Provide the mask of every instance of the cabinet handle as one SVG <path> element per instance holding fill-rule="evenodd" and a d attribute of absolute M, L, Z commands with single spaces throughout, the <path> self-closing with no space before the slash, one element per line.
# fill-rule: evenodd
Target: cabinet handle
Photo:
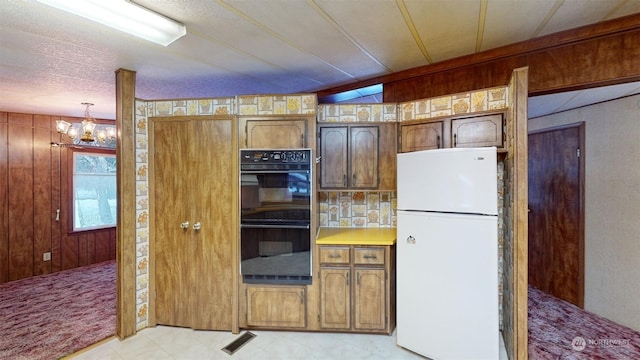
<path fill-rule="evenodd" d="M 181 228 L 184 229 L 188 229 L 189 225 L 189 222 L 187 221 L 183 222 L 180 225 Z"/>
<path fill-rule="evenodd" d="M 343 186 L 347 187 L 346 186 L 347 184 L 346 181 L 346 174 L 343 174 Z"/>
<path fill-rule="evenodd" d="M 441 146 L 441 140 L 439 134 L 437 137 L 437 148 L 440 148 Z"/>
<path fill-rule="evenodd" d="M 200 222 L 196 222 L 193 226 L 193 229 L 197 231 L 201 229 L 201 224 Z"/>
<path fill-rule="evenodd" d="M 457 143 L 457 135 L 458 134 L 454 133 L 454 147 L 456 147 Z"/>
<path fill-rule="evenodd" d="M 357 179 L 356 174 L 352 174 L 352 186 L 355 186 L 356 182 L 357 184 Z"/>
<path fill-rule="evenodd" d="M 358 271 L 357 274 L 357 281 L 356 283 L 359 287 L 360 283 L 361 275 Z"/>
<path fill-rule="evenodd" d="M 346 276 L 346 283 L 348 287 L 350 284 L 350 273 L 347 273 Z"/>
<path fill-rule="evenodd" d="M 300 303 L 300 304 L 304 304 L 304 295 L 302 291 L 299 293 Z"/>
<path fill-rule="evenodd" d="M 364 255 L 364 257 L 363 255 L 364 259 L 377 259 L 377 256 L 375 255 Z"/>
<path fill-rule="evenodd" d="M 332 259 L 335 259 L 340 258 L 342 257 L 338 254 L 329 254 L 328 257 Z"/>

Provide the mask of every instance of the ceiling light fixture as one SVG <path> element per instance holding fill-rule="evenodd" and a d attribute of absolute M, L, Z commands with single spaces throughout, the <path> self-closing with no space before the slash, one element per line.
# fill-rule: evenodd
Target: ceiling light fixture
<path fill-rule="evenodd" d="M 164 46 L 168 45 L 186 34 L 186 27 L 181 23 L 127 0 L 85 0 L 81 1 L 57 0 L 37 0 L 40 2 L 56 8 L 88 19 Z"/>
<path fill-rule="evenodd" d="M 56 120 L 56 128 L 57 132 L 66 135 L 74 141 L 78 136 L 78 128 L 81 128 L 82 132 L 80 139 L 83 142 L 88 143 L 93 142 L 97 139 L 100 143 L 104 143 L 107 139 L 112 141 L 116 136 L 116 130 L 114 126 L 109 126 L 96 130 L 96 123 L 89 113 L 89 107 L 95 104 L 84 102 L 81 104 L 86 106 L 85 113 L 85 117 L 80 126 L 75 126 L 73 124 L 63 120 Z"/>

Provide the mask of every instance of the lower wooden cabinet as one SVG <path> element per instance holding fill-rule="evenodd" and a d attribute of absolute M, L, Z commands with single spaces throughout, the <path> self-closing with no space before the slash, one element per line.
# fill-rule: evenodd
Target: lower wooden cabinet
<path fill-rule="evenodd" d="M 248 286 L 246 289 L 246 296 L 247 326 L 283 328 L 302 328 L 306 327 L 306 295 L 304 286 Z"/>
<path fill-rule="evenodd" d="M 321 289 L 320 296 L 320 327 L 326 329 L 350 329 L 351 325 L 351 285 L 350 287 L 351 272 L 351 268 L 341 268 L 321 267 L 320 272 Z"/>
<path fill-rule="evenodd" d="M 320 308 L 319 317 L 321 329 L 364 332 L 390 333 L 395 325 L 395 297 L 394 246 L 335 246 L 323 245 L 319 247 L 320 257 Z"/>

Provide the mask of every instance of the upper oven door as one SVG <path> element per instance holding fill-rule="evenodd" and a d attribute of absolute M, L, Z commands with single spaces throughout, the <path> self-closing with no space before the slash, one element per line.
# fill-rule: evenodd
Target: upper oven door
<path fill-rule="evenodd" d="M 241 206 L 242 212 L 241 221 L 249 220 L 268 219 L 283 220 L 292 219 L 308 221 L 311 201 L 311 175 L 309 170 L 263 170 L 259 171 L 242 171 L 241 176 Z"/>

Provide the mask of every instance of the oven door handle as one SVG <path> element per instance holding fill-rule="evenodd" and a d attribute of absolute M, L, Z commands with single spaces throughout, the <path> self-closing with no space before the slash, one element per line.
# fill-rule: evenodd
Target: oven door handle
<path fill-rule="evenodd" d="M 241 228 L 281 228 L 302 229 L 309 229 L 310 225 L 309 224 L 305 225 L 297 225 L 275 224 L 241 224 Z"/>
<path fill-rule="evenodd" d="M 240 173 L 243 174 L 279 174 L 300 173 L 309 173 L 309 169 L 294 169 L 290 170 L 241 170 Z"/>

